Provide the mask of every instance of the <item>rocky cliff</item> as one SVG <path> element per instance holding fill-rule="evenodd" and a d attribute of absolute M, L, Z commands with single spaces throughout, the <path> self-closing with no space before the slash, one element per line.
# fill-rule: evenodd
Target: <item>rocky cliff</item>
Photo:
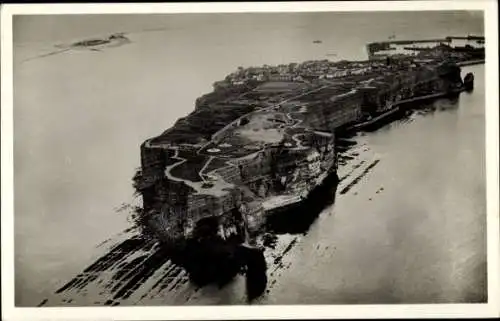
<path fill-rule="evenodd" d="M 366 116 L 383 112 L 399 101 L 438 92 L 450 92 L 463 86 L 459 67 L 452 63 L 437 61 L 420 61 L 405 58 L 382 62 L 351 62 L 333 63 L 326 61 L 264 68 L 262 77 L 258 74 L 260 69 L 253 68 L 251 74 L 242 68 L 217 85 L 213 93 L 199 99 L 195 110 L 161 135 L 144 142 L 141 147 L 141 169 L 135 177 L 136 187 L 143 197 L 144 208 L 141 218 L 145 227 L 169 245 L 184 244 L 186 240 L 209 232 L 223 240 L 234 240 L 238 243 L 254 241 L 266 219 L 266 214 L 278 208 L 302 201 L 336 169 L 335 132 L 342 127 L 359 121 Z M 283 76 L 277 77 L 275 72 L 281 72 Z M 273 81 L 266 78 L 271 73 Z"/>
<path fill-rule="evenodd" d="M 247 155 L 232 157 L 206 157 L 199 160 L 197 178 L 193 176 L 193 166 L 181 166 L 187 162 L 182 156 L 193 151 L 183 151 L 177 146 L 165 148 L 153 148 L 143 145 L 142 160 L 142 171 L 136 176 L 137 188 L 143 195 L 145 222 L 151 230 L 167 243 L 181 242 L 193 235 L 197 227 L 208 218 L 217 218 L 218 233 L 224 240 L 234 236 L 250 242 L 264 222 L 266 209 L 278 207 L 287 198 L 295 201 L 303 198 L 330 173 L 335 170 L 334 134 L 303 129 L 295 134 L 294 143 L 287 143 L 285 139 L 257 151 L 250 150 Z"/>

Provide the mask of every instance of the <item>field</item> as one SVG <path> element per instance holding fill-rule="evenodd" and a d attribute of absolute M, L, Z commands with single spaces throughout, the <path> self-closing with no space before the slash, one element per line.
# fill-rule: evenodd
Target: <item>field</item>
<path fill-rule="evenodd" d="M 330 99 L 334 96 L 343 94 L 348 92 L 351 90 L 352 86 L 342 85 L 337 85 L 335 86 L 331 86 L 306 94 L 300 98 L 300 101 L 307 102 L 321 101 L 325 101 Z"/>
<path fill-rule="evenodd" d="M 258 86 L 255 90 L 255 91 L 260 92 L 273 92 L 292 91 L 304 89 L 306 86 L 306 84 L 298 82 L 276 81 L 270 81 Z"/>
<path fill-rule="evenodd" d="M 209 140 L 212 135 L 229 123 L 241 116 L 254 110 L 255 106 L 230 105 L 230 106 L 225 105 L 221 107 L 217 106 L 213 108 L 206 108 L 197 110 L 193 112 L 186 117 L 178 120 L 173 127 L 165 132 L 161 135 L 153 139 L 152 143 L 168 143 L 172 144 L 187 143 L 194 144 L 202 142 L 204 140 Z"/>

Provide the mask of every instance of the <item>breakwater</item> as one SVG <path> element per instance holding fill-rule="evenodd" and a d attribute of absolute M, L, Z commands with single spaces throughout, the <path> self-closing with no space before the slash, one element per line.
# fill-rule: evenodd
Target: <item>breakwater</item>
<path fill-rule="evenodd" d="M 421 59 L 450 59 L 457 63 L 484 59 L 485 55 L 484 42 L 485 44 L 485 38 L 481 36 L 469 36 L 465 37 L 453 36 L 449 36 L 444 38 L 405 40 L 394 40 L 368 43 L 366 47 L 369 59 L 374 60 L 401 55 L 408 55 L 417 57 Z"/>

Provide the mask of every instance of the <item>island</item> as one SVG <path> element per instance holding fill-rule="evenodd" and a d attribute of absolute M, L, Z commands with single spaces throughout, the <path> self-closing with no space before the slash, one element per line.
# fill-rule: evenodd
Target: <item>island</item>
<path fill-rule="evenodd" d="M 111 45 L 117 46 L 125 44 L 131 41 L 122 33 L 115 33 L 105 38 L 101 38 L 89 39 L 75 42 L 70 45 L 70 47 L 75 48 L 88 48 L 93 49 L 97 48 L 101 49 L 107 46 L 113 46 Z"/>
<path fill-rule="evenodd" d="M 464 37 L 467 41 L 477 41 L 477 46 L 451 46 L 450 41 L 458 37 L 423 41 L 397 41 L 367 44 L 370 59 L 363 61 L 310 61 L 270 66 L 239 68 L 224 79 L 215 83 L 213 91 L 197 99 L 194 111 L 157 136 L 147 140 L 140 146 L 141 166 L 134 177 L 134 187 L 142 197 L 143 205 L 137 219 L 144 232 L 153 235 L 169 250 L 176 263 L 184 267 L 192 279 L 202 284 L 222 275 L 233 275 L 245 267 L 248 274 L 255 267 L 265 271 L 265 262 L 261 254 L 269 221 L 277 215 L 286 218 L 287 212 L 302 206 L 303 212 L 319 201 L 325 188 L 337 182 L 337 145 L 340 138 L 353 132 L 375 128 L 406 108 L 409 103 L 457 95 L 462 91 L 473 89 L 473 75 L 461 76 L 461 65 L 484 62 L 484 38 Z"/>

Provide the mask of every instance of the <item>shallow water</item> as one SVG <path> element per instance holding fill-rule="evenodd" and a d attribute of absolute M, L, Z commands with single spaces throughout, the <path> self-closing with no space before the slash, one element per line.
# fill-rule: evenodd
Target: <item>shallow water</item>
<path fill-rule="evenodd" d="M 96 245 L 128 227 L 127 216 L 113 209 L 132 199 L 131 179 L 139 162 L 139 146 L 145 139 L 158 134 L 193 109 L 196 97 L 210 90 L 211 84 L 239 66 L 285 63 L 324 58 L 333 51 L 339 59 L 365 59 L 365 42 L 384 39 L 395 31 L 400 38 L 439 37 L 449 35 L 482 34 L 482 20 L 466 14 L 425 13 L 338 14 L 334 17 L 324 14 L 277 15 L 134 17 L 77 17 L 52 19 L 48 17 L 24 17 L 14 19 L 15 62 L 14 73 L 16 305 L 35 305 L 81 271 L 84 267 L 105 252 Z M 460 300 L 479 298 L 482 290 L 478 285 L 485 269 L 484 103 L 483 66 L 463 68 L 475 72 L 477 85 L 474 93 L 461 95 L 458 105 L 441 104 L 445 110 L 413 117 L 413 122 L 398 122 L 377 132 L 357 138 L 360 146 L 367 145 L 352 162 L 366 161 L 349 176 L 353 179 L 377 158 L 381 161 L 313 224 L 310 231 L 285 257 L 290 267 L 271 276 L 268 295 L 261 299 L 261 303 L 309 303 L 362 302 L 378 297 L 385 301 Z M 129 30 L 132 43 L 100 52 L 70 51 L 21 63 L 23 59 L 50 52 L 55 44 L 67 43 L 85 37 Z M 243 303 L 240 279 L 222 290 L 207 288 L 197 293 L 188 303 Z M 182 300 L 143 301 L 139 304 L 176 304 Z M 311 43 L 322 38 L 323 44 Z M 89 298 L 84 304 L 94 304 Z M 427 24 L 419 23 L 425 17 Z"/>

